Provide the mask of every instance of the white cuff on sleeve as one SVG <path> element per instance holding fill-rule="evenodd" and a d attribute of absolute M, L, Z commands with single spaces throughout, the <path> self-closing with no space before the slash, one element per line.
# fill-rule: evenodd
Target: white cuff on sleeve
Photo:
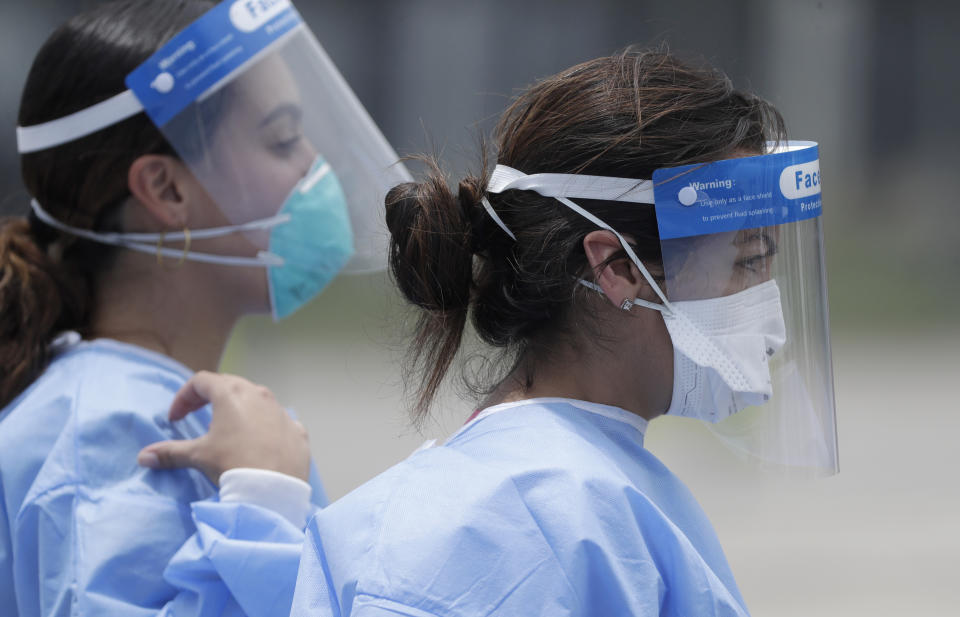
<path fill-rule="evenodd" d="M 289 475 L 273 471 L 250 468 L 236 468 L 224 472 L 219 479 L 219 496 L 221 502 L 242 502 L 266 508 L 282 516 L 299 529 L 303 529 L 313 509 L 310 500 L 312 489 L 308 483 Z"/>

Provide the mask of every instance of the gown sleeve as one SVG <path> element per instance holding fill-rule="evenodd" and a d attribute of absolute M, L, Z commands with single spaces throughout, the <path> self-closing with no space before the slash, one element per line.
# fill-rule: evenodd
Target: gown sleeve
<path fill-rule="evenodd" d="M 338 616 L 342 614 L 329 572 L 325 565 L 322 544 L 316 531 L 308 528 L 302 554 L 293 603 L 290 613 L 290 617 L 301 617 Z M 349 616 L 354 617 L 440 617 L 436 614 L 389 599 L 361 593 L 354 596 Z"/>
<path fill-rule="evenodd" d="M 216 487 L 200 472 L 192 469 L 150 470 L 136 465 L 137 452 L 156 441 L 198 438 L 208 430 L 212 410 L 204 408 L 177 422 L 169 422 L 168 412 L 173 396 L 189 376 L 187 369 L 171 368 L 168 360 L 119 344 L 96 341 L 65 352 L 0 417 L 0 615 L 4 617 L 154 617 L 160 615 L 182 617 L 250 616 L 286 614 L 289 610 L 303 538 L 302 526 L 262 505 L 220 501 Z M 327 502 L 315 468 L 311 466 L 309 514 Z"/>
<path fill-rule="evenodd" d="M 149 490 L 141 483 L 94 489 L 81 483 L 70 482 L 40 493 L 21 506 L 14 525 L 14 563 L 19 574 L 17 599 L 20 617 L 74 615 L 96 615 L 106 617 L 223 617 L 234 616 L 263 617 L 288 614 L 291 603 L 304 534 L 283 515 L 268 508 L 241 502 L 221 502 L 217 495 L 188 504 Z"/>
<path fill-rule="evenodd" d="M 311 463 L 310 483 L 275 472 L 253 469 L 235 469 L 221 475 L 219 497 L 192 504 L 192 517 L 197 530 L 170 561 L 164 573 L 165 580 L 183 593 L 216 595 L 225 590 L 246 615 L 252 617 L 286 615 L 290 610 L 304 538 L 304 527 L 310 516 L 327 502 L 315 468 Z M 215 581 L 212 589 L 205 588 L 206 581 Z"/>

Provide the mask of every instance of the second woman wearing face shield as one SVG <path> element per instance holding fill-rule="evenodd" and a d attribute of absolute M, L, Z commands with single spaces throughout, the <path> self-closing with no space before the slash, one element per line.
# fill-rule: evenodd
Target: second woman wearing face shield
<path fill-rule="evenodd" d="M 91 615 L 272 615 L 289 609 L 304 520 L 327 499 L 311 465 L 305 432 L 284 411 L 269 417 L 274 429 L 288 435 L 282 448 L 254 459 L 239 434 L 225 454 L 230 464 L 196 471 L 151 471 L 135 465 L 136 452 L 154 441 L 203 437 L 209 429 L 209 412 L 171 424 L 166 414 L 174 394 L 196 370 L 215 370 L 234 324 L 243 314 L 268 313 L 281 320 L 315 297 L 339 271 L 375 267 L 386 246 L 368 233 L 388 185 L 406 176 L 401 168 L 389 169 L 396 157 L 289 3 L 207 2 L 203 0 L 128 0 L 103 4 L 72 19 L 55 31 L 37 54 L 23 93 L 17 134 L 25 186 L 32 199 L 27 216 L 0 221 L 0 608 L 4 616 Z M 256 525 L 267 507 L 276 513 L 270 537 L 292 543 L 286 559 L 259 569 L 260 544 L 243 542 L 236 535 Z M 264 471 L 219 473 L 256 464 Z"/>
<path fill-rule="evenodd" d="M 746 455 L 771 463 L 834 471 L 833 399 L 822 275 L 819 168 L 815 143 L 783 141 L 783 122 L 774 108 L 712 70 L 694 68 L 662 52 L 629 52 L 568 68 L 523 92 L 500 119 L 496 136 L 497 166 L 462 180 L 454 193 L 440 174 L 396 187 L 387 198 L 391 271 L 400 290 L 421 316 L 413 342 L 412 381 L 420 395 L 415 412 L 424 415 L 460 348 L 469 320 L 488 347 L 497 377 L 463 427 L 440 446 L 425 448 L 316 514 L 309 525 L 292 615 L 354 617 L 521 615 L 745 616 L 745 603 L 707 517 L 683 484 L 643 446 L 648 421 L 667 413 L 724 425 L 724 438 Z M 230 377 L 201 374 L 184 387 L 172 410 L 178 416 L 210 399 L 224 426 L 243 427 L 250 419 L 250 400 L 237 397 Z M 215 465 L 217 450 L 197 443 L 194 459 Z M 260 430 L 265 449 L 272 436 Z"/>

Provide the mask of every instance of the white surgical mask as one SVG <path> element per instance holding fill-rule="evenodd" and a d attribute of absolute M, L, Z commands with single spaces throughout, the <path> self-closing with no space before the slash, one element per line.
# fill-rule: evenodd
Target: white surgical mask
<path fill-rule="evenodd" d="M 674 347 L 674 380 L 672 401 L 667 414 L 696 418 L 716 423 L 748 406 L 763 404 L 773 395 L 769 360 L 785 343 L 785 323 L 780 300 L 779 289 L 774 279 L 732 295 L 702 300 L 672 302 L 673 312 L 664 312 L 664 319 Z"/>
<path fill-rule="evenodd" d="M 672 398 L 666 414 L 695 418 L 710 422 L 717 422 L 748 406 L 763 404 L 773 395 L 769 360 L 785 343 L 785 322 L 781 306 L 779 289 L 774 279 L 734 294 L 710 299 L 673 302 L 666 306 L 637 299 L 632 304 L 661 311 L 674 348 L 674 380 Z M 602 293 L 601 289 L 593 283 L 581 280 L 581 284 Z"/>

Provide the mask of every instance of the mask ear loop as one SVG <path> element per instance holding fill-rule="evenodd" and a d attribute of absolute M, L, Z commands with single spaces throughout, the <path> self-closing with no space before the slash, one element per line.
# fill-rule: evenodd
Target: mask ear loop
<path fill-rule="evenodd" d="M 673 312 L 672 306 L 661 289 L 647 269 L 639 259 L 624 237 L 609 225 L 575 203 L 564 197 L 554 197 L 566 206 L 601 228 L 611 232 L 615 235 L 630 258 L 661 300 L 662 306 L 639 299 L 634 300 L 634 304 L 669 313 Z"/>
<path fill-rule="evenodd" d="M 126 248 L 147 254 L 158 254 L 158 265 L 162 265 L 162 256 L 182 257 L 181 253 L 176 250 L 163 247 L 164 240 L 183 240 L 189 242 L 188 236 L 202 239 L 220 237 L 245 231 L 270 229 L 278 225 L 289 223 L 291 219 L 290 214 L 283 214 L 238 225 L 179 232 L 164 233 L 144 232 L 100 232 L 74 227 L 61 222 L 45 211 L 35 199 L 30 201 L 32 210 L 40 221 L 59 231 L 94 242 Z M 285 264 L 282 258 L 267 251 L 260 251 L 256 257 L 246 257 L 226 256 L 185 251 L 185 259 L 205 263 L 232 266 L 269 267 L 280 267 Z"/>
<path fill-rule="evenodd" d="M 635 306 L 639 306 L 662 312 L 667 308 L 663 305 L 654 303 L 639 298 L 635 298 L 630 302 Z M 584 279 L 578 279 L 579 284 L 600 294 L 605 296 L 605 293 L 601 287 L 595 283 Z M 623 308 L 625 304 L 621 303 L 621 308 Z"/>

